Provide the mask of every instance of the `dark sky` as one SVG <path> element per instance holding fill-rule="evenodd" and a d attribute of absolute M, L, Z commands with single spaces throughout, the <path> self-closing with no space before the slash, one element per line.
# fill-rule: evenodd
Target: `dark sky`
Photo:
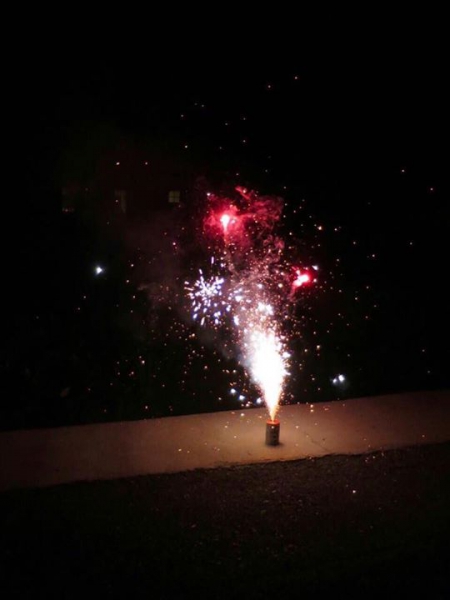
<path fill-rule="evenodd" d="M 288 217 L 286 225 L 304 241 L 314 238 L 311 254 L 320 250 L 321 266 L 346 291 L 345 314 L 355 324 L 352 334 L 336 334 L 329 356 L 362 385 L 360 392 L 448 385 L 446 358 L 449 333 L 447 291 L 449 221 L 448 184 L 448 77 L 446 37 L 441 30 L 442 15 L 421 12 L 412 20 L 410 11 L 394 19 L 392 14 L 334 14 L 324 11 L 314 23 L 293 13 L 279 20 L 270 8 L 264 25 L 255 19 L 245 23 L 231 9 L 225 14 L 203 14 L 194 29 L 178 12 L 164 18 L 154 14 L 151 21 L 135 14 L 133 24 L 91 23 L 91 15 L 83 14 L 60 23 L 53 33 L 34 26 L 32 37 L 24 29 L 8 68 L 12 76 L 4 92 L 9 105 L 4 115 L 14 134 L 9 153 L 13 161 L 15 190 L 11 205 L 16 211 L 15 229 L 19 232 L 9 250 L 12 283 L 21 272 L 21 280 L 11 286 L 13 310 L 20 324 L 26 312 L 35 319 L 35 304 L 45 308 L 53 320 L 64 304 L 76 311 L 82 290 L 75 285 L 77 269 L 95 287 L 90 270 L 97 259 L 93 250 L 81 259 L 78 250 L 86 244 L 83 235 L 64 236 L 69 225 L 60 213 L 62 168 L 85 147 L 100 154 L 119 138 L 128 144 L 159 151 L 222 186 L 241 183 L 262 193 L 283 196 L 290 211 L 305 200 L 305 227 L 299 218 Z M 73 309 L 64 299 L 62 281 L 77 299 Z M 335 297 L 325 297 L 323 309 L 333 312 Z M 314 228 L 319 221 L 324 226 L 322 238 Z M 409 384 L 412 370 L 418 376 Z M 382 387 L 383 380 L 397 382 Z"/>
<path fill-rule="evenodd" d="M 306 172 L 339 171 L 351 162 L 418 161 L 432 170 L 442 155 L 440 147 L 445 140 L 446 75 L 443 45 L 434 21 L 427 25 L 390 24 L 381 30 L 363 20 L 351 33 L 334 23 L 332 15 L 323 15 L 322 31 L 303 38 L 307 24 L 299 25 L 296 36 L 289 30 L 259 31 L 255 28 L 244 34 L 238 24 L 236 30 L 220 31 L 206 26 L 201 35 L 188 31 L 180 38 L 178 31 L 152 43 L 136 34 L 137 41 L 130 41 L 131 32 L 116 41 L 98 39 L 96 47 L 90 35 L 86 41 L 81 34 L 76 45 L 70 36 L 63 45 L 64 36 L 47 50 L 36 49 L 28 54 L 23 69 L 16 73 L 17 102 L 21 112 L 19 125 L 30 138 L 30 147 L 50 158 L 64 147 L 79 122 L 115 124 L 121 132 L 143 139 L 168 138 L 179 144 L 190 143 L 190 156 L 214 159 L 220 145 L 227 164 L 237 157 L 237 162 L 263 166 L 268 155 L 284 171 L 298 170 L 298 161 Z"/>
<path fill-rule="evenodd" d="M 214 41 L 214 32 L 206 33 L 198 50 L 183 38 L 170 51 L 156 44 L 109 44 L 90 52 L 90 46 L 68 46 L 57 62 L 53 52 L 30 55 L 19 77 L 19 126 L 23 172 L 21 183 L 37 194 L 37 187 L 60 189 L 61 158 L 70 163 L 70 149 L 84 139 L 89 143 L 107 146 L 110 134 L 123 136 L 129 143 L 163 149 L 176 160 L 185 161 L 199 174 L 228 183 L 241 182 L 260 191 L 294 197 L 308 196 L 319 214 L 357 224 L 361 218 L 376 236 L 390 228 L 395 232 L 406 222 L 413 236 L 418 228 L 432 247 L 444 234 L 449 215 L 443 191 L 446 184 L 447 102 L 444 51 L 439 34 L 430 27 L 405 32 L 394 27 L 390 36 L 374 34 L 365 40 L 366 29 L 349 38 L 329 25 L 311 44 L 291 36 L 288 43 L 263 35 L 256 44 L 231 43 L 234 33 Z M 442 246 L 432 256 L 442 255 Z"/>
<path fill-rule="evenodd" d="M 159 148 L 194 166 L 194 171 L 231 183 L 240 181 L 265 193 L 278 193 L 290 200 L 306 196 L 318 215 L 352 225 L 356 231 L 361 223 L 375 240 L 390 239 L 394 264 L 395 246 L 420 233 L 425 247 L 421 268 L 442 270 L 449 213 L 445 198 L 448 138 L 445 49 L 437 15 L 419 15 L 416 20 L 384 21 L 362 19 L 350 33 L 335 22 L 332 14 L 324 14 L 317 35 L 308 35 L 306 21 L 293 32 L 275 27 L 265 33 L 240 27 L 224 31 L 209 27 L 164 36 L 162 42 L 135 34 L 116 38 L 116 43 L 80 36 L 76 45 L 71 37 L 60 36 L 58 57 L 54 46 L 29 53 L 23 69 L 16 72 L 17 118 L 22 172 L 21 185 L 29 185 L 35 196 L 53 186 L 58 192 L 60 159 L 80 137 L 95 143 L 104 136 L 106 145 L 111 131 L 132 143 Z"/>

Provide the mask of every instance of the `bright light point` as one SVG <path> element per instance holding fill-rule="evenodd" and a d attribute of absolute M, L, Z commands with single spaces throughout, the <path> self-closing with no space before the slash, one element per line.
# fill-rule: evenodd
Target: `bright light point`
<path fill-rule="evenodd" d="M 339 376 L 338 374 L 338 379 L 340 383 L 341 381 L 341 383 L 345 381 L 345 377 L 344 376 L 340 374 Z"/>
<path fill-rule="evenodd" d="M 275 418 L 282 391 L 283 381 L 287 373 L 286 366 L 286 359 L 283 358 L 282 346 L 281 342 L 275 332 L 270 330 L 256 329 L 252 328 L 248 342 L 250 348 L 249 357 L 250 370 L 254 380 L 261 389 L 272 421 Z"/>
<path fill-rule="evenodd" d="M 104 270 L 101 266 L 97 266 L 96 265 L 95 270 L 96 275 L 98 275 L 105 271 Z"/>
<path fill-rule="evenodd" d="M 300 269 L 296 269 L 296 278 L 293 283 L 293 286 L 296 288 L 300 287 L 306 283 L 308 283 L 312 280 L 309 274 L 305 272 L 302 273 Z"/>
<path fill-rule="evenodd" d="M 230 215 L 229 215 L 225 213 L 221 216 L 220 221 L 223 227 L 225 234 L 227 231 L 227 229 L 231 219 Z"/>
<path fill-rule="evenodd" d="M 271 305 L 260 302 L 258 304 L 258 310 L 263 313 L 270 315 L 273 315 L 273 309 Z"/>
<path fill-rule="evenodd" d="M 237 389 L 231 388 L 230 390 L 230 394 L 233 395 L 235 395 L 237 393 L 236 390 Z"/>
<path fill-rule="evenodd" d="M 340 374 L 333 378 L 332 383 L 335 385 L 340 384 L 338 383 L 343 383 L 346 379 L 344 375 Z"/>

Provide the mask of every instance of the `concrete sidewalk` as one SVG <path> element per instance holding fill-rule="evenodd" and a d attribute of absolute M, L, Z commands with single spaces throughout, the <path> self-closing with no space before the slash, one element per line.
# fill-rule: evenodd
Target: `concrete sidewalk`
<path fill-rule="evenodd" d="M 268 415 L 264 408 L 147 420 L 0 433 L 0 490 L 51 485 L 84 480 L 107 479 L 230 465 L 317 457 L 329 454 L 355 454 L 419 444 L 428 444 L 450 441 L 450 391 L 440 392 L 422 392 L 357 399 L 314 405 L 295 405 L 282 407 L 279 415 L 281 422 L 280 446 L 270 447 L 265 446 L 265 423 Z"/>

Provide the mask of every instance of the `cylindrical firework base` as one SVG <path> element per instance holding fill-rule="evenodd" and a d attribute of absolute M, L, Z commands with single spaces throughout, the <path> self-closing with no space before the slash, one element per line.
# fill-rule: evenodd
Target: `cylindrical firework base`
<path fill-rule="evenodd" d="M 266 445 L 275 446 L 279 444 L 280 425 L 280 421 L 276 420 L 268 420 L 266 423 Z"/>

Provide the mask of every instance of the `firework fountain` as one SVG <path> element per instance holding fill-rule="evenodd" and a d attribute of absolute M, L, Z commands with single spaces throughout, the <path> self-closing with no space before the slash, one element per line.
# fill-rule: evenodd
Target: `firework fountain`
<path fill-rule="evenodd" d="M 266 429 L 266 444 L 276 446 L 279 442 L 280 422 L 276 419 L 289 367 L 289 356 L 284 326 L 289 317 L 289 306 L 295 298 L 298 289 L 314 281 L 313 275 L 306 269 L 290 265 L 285 256 L 285 245 L 282 239 L 273 232 L 281 217 L 283 204 L 280 199 L 264 197 L 241 188 L 235 188 L 239 195 L 234 201 L 208 194 L 208 206 L 202 229 L 203 237 L 211 254 L 208 277 L 201 268 L 195 282 L 185 281 L 185 290 L 191 302 L 193 319 L 203 326 L 227 330 L 229 342 L 235 350 L 239 361 L 260 391 L 269 413 Z"/>

